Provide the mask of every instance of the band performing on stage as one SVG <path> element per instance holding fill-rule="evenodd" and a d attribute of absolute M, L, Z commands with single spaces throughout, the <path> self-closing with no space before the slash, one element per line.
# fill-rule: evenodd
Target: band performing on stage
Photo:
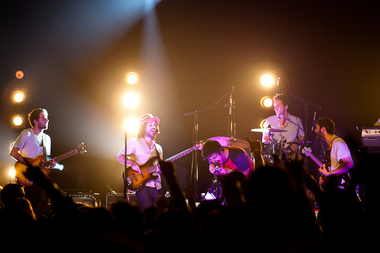
<path fill-rule="evenodd" d="M 6 0 L 1 3 L 0 92 L 0 251 L 84 252 L 169 253 L 225 253 L 259 252 L 270 253 L 357 253 L 377 251 L 380 234 L 380 117 L 377 103 L 380 93 L 380 1 L 327 1 L 137 0 L 75 0 L 53 1 Z"/>
<path fill-rule="evenodd" d="M 300 246 L 302 250 L 312 248 L 318 250 L 342 246 L 336 241 L 322 235 L 339 233 L 339 238 L 351 236 L 339 229 L 331 228 L 326 224 L 332 216 L 323 206 L 334 206 L 346 220 L 351 216 L 343 212 L 339 204 L 348 200 L 354 203 L 361 203 L 357 179 L 351 173 L 355 166 L 349 147 L 343 139 L 335 134 L 335 122 L 329 118 L 318 118 L 313 123 L 313 129 L 318 142 L 323 150 L 323 157 L 316 157 L 309 145 L 301 119 L 289 113 L 289 97 L 285 94 L 278 94 L 273 98 L 275 115 L 267 117 L 263 128 L 252 128 L 251 132 L 261 134 L 261 140 L 252 141 L 246 136 L 246 141 L 232 137 L 216 136 L 198 142 L 191 147 L 164 160 L 163 147 L 156 142 L 156 138 L 160 131 L 160 119 L 149 113 L 141 115 L 137 134 L 129 139 L 117 155 L 117 160 L 124 165 L 123 180 L 124 192 L 122 198 L 110 204 L 109 209 L 118 225 L 117 231 L 124 233 L 129 223 L 124 216 L 127 212 L 134 213 L 130 218 L 143 217 L 148 220 L 150 215 L 157 215 L 175 210 L 195 220 L 195 233 L 187 236 L 198 242 L 188 249 L 192 251 L 199 245 L 210 247 L 204 240 L 210 236 L 209 230 L 219 226 L 217 221 L 199 220 L 203 208 L 210 208 L 209 218 L 212 212 L 221 213 L 228 211 L 227 221 L 235 216 L 234 221 L 221 230 L 226 233 L 238 227 L 239 232 L 244 230 L 246 222 L 256 229 L 242 237 L 246 241 L 253 237 L 264 243 L 268 237 L 275 237 L 281 248 L 293 241 L 298 245 L 307 242 L 307 246 Z M 87 145 L 83 143 L 72 151 L 51 159 L 51 138 L 43 131 L 48 129 L 48 111 L 39 107 L 31 111 L 28 118 L 31 128 L 23 130 L 13 144 L 10 155 L 17 160 L 14 168 L 16 172 L 17 184 L 6 185 L 0 195 L 7 210 L 11 210 L 10 206 L 23 205 L 33 220 L 55 211 L 57 206 L 67 212 L 74 210 L 72 195 L 64 196 L 57 186 L 47 176 L 51 169 L 64 169 L 58 162 L 73 155 L 87 152 Z M 176 175 L 174 161 L 199 150 L 214 179 L 209 183 L 210 187 L 200 198 L 189 183 L 185 198 Z M 306 157 L 318 165 L 319 178 L 318 182 L 308 171 Z M 148 248 L 157 245 L 158 241 L 144 242 L 140 241 L 143 235 L 136 236 L 136 231 L 127 235 Z M 162 178 L 166 179 L 168 187 L 165 194 Z M 152 224 L 147 225 L 146 233 L 156 225 Z M 116 199 L 119 195 L 107 185 Z M 269 249 L 279 250 L 278 246 L 265 246 Z M 184 241 L 179 231 L 177 242 Z M 137 203 L 130 200 L 129 195 L 134 195 Z M 279 208 L 283 208 L 281 218 L 277 214 Z M 69 225 L 78 218 L 69 218 Z M 153 234 L 162 240 L 162 235 Z M 270 227 L 278 227 L 274 232 Z M 151 216 L 152 223 L 157 221 Z M 75 202 L 80 205 L 87 206 L 80 202 Z M 70 196 L 70 201 L 63 200 Z M 364 129 L 370 135 L 370 130 Z"/>
<path fill-rule="evenodd" d="M 273 99 L 274 115 L 267 118 L 262 128 L 254 128 L 250 131 L 262 134 L 261 141 L 253 142 L 247 138 L 248 142 L 237 138 L 219 136 L 211 137 L 205 142 L 201 142 L 186 150 L 167 159 L 163 155 L 163 148 L 155 141 L 159 131 L 160 119 L 149 113 L 140 116 L 137 136 L 129 139 L 117 156 L 117 160 L 127 168 L 123 171 L 124 184 L 128 192 L 135 193 L 137 202 L 142 209 L 156 205 L 157 201 L 163 194 L 160 165 L 161 161 L 172 162 L 179 158 L 197 150 L 201 150 L 203 159 L 209 163 L 209 172 L 214 175 L 213 186 L 217 183 L 219 187 L 210 187 L 218 191 L 218 198 L 213 194 L 213 198 L 222 199 L 223 195 L 220 180 L 234 171 L 244 174 L 247 179 L 254 173 L 255 168 L 266 166 L 276 166 L 281 163 L 288 163 L 303 155 L 312 159 L 319 167 L 320 177 L 319 182 L 322 187 L 328 182 L 341 189 L 346 187 L 350 179 L 349 170 L 355 166 L 348 147 L 343 139 L 335 135 L 335 124 L 331 119 L 325 118 L 318 119 L 313 127 L 319 141 L 327 142 L 328 148 L 323 152 L 326 156 L 319 160 L 308 146 L 310 142 L 305 139 L 305 132 L 301 118 L 289 114 L 289 97 L 283 93 L 279 93 Z M 83 143 L 76 149 L 53 159 L 49 158 L 51 147 L 51 138 L 43 132 L 48 128 L 48 112 L 44 109 L 36 108 L 29 115 L 29 122 L 32 128 L 26 129 L 20 133 L 9 154 L 17 160 L 15 166 L 17 182 L 26 187 L 27 192 L 37 187 L 32 180 L 28 178 L 27 167 L 31 165 L 40 167 L 46 176 L 54 168 L 62 170 L 63 166 L 57 162 L 78 153 L 86 152 L 87 146 Z M 33 190 L 39 192 L 36 196 L 29 197 L 34 207 L 45 203 L 41 191 Z"/>

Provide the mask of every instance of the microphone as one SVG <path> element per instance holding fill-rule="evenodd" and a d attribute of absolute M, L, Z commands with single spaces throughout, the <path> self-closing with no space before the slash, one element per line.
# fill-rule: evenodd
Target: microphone
<path fill-rule="evenodd" d="M 279 76 L 277 80 L 277 84 L 276 97 L 278 95 L 279 91 L 279 86 L 280 78 Z"/>
<path fill-rule="evenodd" d="M 197 114 L 198 112 L 199 111 L 195 111 L 193 112 L 185 113 L 185 116 L 194 115 L 192 114 Z"/>
<path fill-rule="evenodd" d="M 311 126 L 311 131 L 314 131 L 315 129 L 316 114 L 316 113 L 317 112 L 314 112 L 313 119 L 312 128 Z"/>
<path fill-rule="evenodd" d="M 221 164 L 218 163 L 214 164 L 214 166 L 215 172 L 213 173 L 217 172 L 220 172 L 221 170 L 220 165 Z"/>
<path fill-rule="evenodd" d="M 229 104 L 229 115 L 232 115 L 232 93 L 230 93 Z"/>

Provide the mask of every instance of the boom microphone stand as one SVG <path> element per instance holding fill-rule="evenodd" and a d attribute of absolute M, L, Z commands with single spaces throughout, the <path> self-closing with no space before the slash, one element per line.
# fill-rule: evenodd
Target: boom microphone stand
<path fill-rule="evenodd" d="M 317 107 L 316 108 L 320 110 L 323 108 L 321 106 L 317 105 L 298 97 L 286 92 L 282 91 L 281 92 L 293 98 L 294 99 L 299 101 L 303 103 L 304 105 L 304 122 L 305 126 L 303 130 L 304 130 L 305 136 L 304 141 L 304 145 L 306 145 L 308 140 L 308 124 L 309 106 Z M 315 117 L 314 115 L 314 119 L 315 121 Z M 314 121 L 313 125 L 315 123 Z"/>
<path fill-rule="evenodd" d="M 233 92 L 225 94 L 222 98 L 212 105 L 206 108 L 187 113 L 186 112 L 185 116 L 194 115 L 193 132 L 193 143 L 196 143 L 198 140 L 199 125 L 198 123 L 199 113 L 210 110 L 216 109 L 222 107 L 229 107 L 229 115 L 228 119 L 229 127 L 229 133 L 230 137 L 234 137 L 236 133 L 236 126 L 234 112 L 234 99 L 233 97 L 234 87 L 231 88 Z M 195 192 L 199 192 L 198 185 L 198 152 L 192 152 L 192 161 L 190 175 L 190 182 L 194 182 L 193 184 Z M 225 104 L 217 106 L 215 105 L 222 100 L 227 94 L 231 95 L 230 96 L 228 104 Z"/>
<path fill-rule="evenodd" d="M 193 115 L 194 113 L 193 133 L 193 143 L 195 143 L 198 141 L 199 123 L 198 124 L 199 113 L 206 111 L 211 110 L 222 107 L 226 107 L 226 104 L 223 105 L 211 107 L 192 112 L 186 113 L 185 116 Z M 193 185 L 196 192 L 198 192 L 198 175 L 199 177 L 198 170 L 198 152 L 194 151 L 196 152 L 192 152 L 192 162 L 190 174 L 190 182 L 194 180 L 194 184 L 191 185 Z"/>

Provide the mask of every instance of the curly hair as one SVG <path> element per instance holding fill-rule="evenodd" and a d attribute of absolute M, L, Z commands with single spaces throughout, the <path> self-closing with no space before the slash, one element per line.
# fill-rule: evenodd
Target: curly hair
<path fill-rule="evenodd" d="M 203 146 L 202 153 L 203 159 L 208 159 L 212 154 L 217 153 L 221 154 L 223 152 L 223 148 L 218 141 L 211 140 L 207 140 L 204 144 Z"/>

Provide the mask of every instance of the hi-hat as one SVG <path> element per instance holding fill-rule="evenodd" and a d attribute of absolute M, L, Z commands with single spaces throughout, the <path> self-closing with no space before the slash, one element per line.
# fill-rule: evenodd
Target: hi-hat
<path fill-rule="evenodd" d="M 240 147 L 244 149 L 246 149 L 250 148 L 250 144 L 247 142 L 243 140 L 238 139 L 229 137 L 217 136 L 215 137 L 211 137 L 210 140 L 218 141 L 221 145 L 222 146 L 228 147 L 231 146 L 236 146 Z"/>
<path fill-rule="evenodd" d="M 283 129 L 267 128 L 255 128 L 250 130 L 253 132 L 267 132 L 271 133 L 280 132 L 287 132 L 287 130 Z"/>

